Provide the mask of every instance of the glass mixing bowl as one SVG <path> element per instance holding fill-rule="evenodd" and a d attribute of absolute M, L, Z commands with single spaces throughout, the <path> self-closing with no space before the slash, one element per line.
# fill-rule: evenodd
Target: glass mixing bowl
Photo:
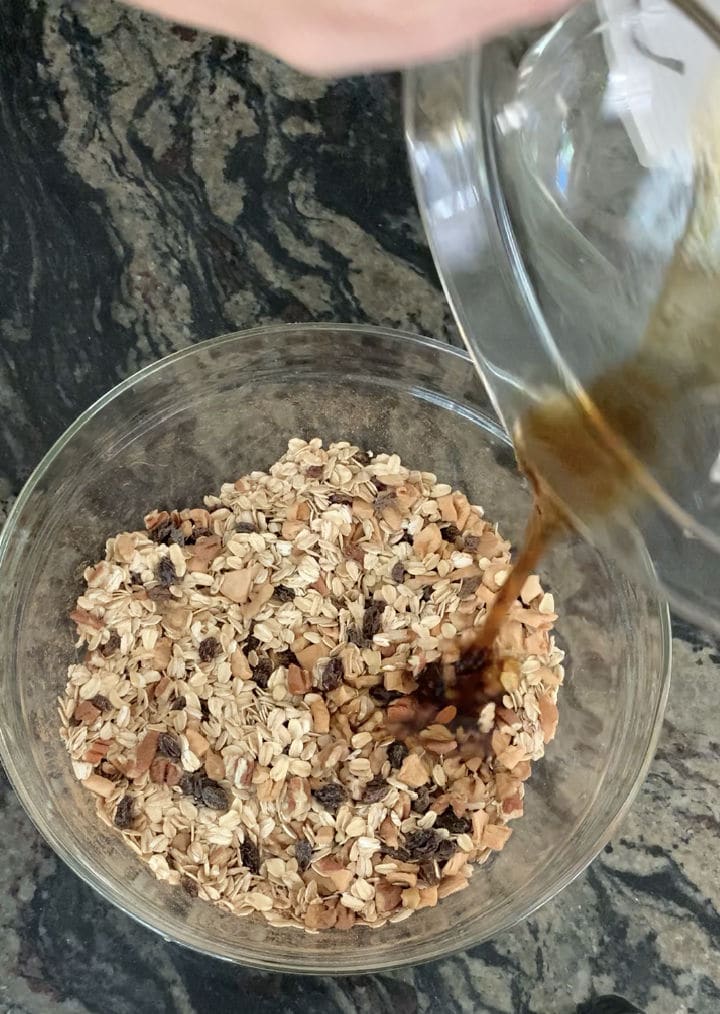
<path fill-rule="evenodd" d="M 468 493 L 515 540 L 521 532 L 529 503 L 527 490 L 468 356 L 453 348 L 410 335 L 369 328 L 321 325 L 265 328 L 212 340 L 171 356 L 124 382 L 82 415 L 45 457 L 20 495 L 0 540 L 0 754 L 11 780 L 34 823 L 65 862 L 108 900 L 167 938 L 218 957 L 269 969 L 305 973 L 366 972 L 440 957 L 499 934 L 559 892 L 591 861 L 613 832 L 645 774 L 660 726 L 669 682 L 670 647 L 667 611 L 653 596 L 632 586 L 615 566 L 582 541 L 568 542 L 549 555 L 541 571 L 558 604 L 558 634 L 567 653 L 567 681 L 560 699 L 560 732 L 529 781 L 525 813 L 506 849 L 473 876 L 469 888 L 395 926 L 313 935 L 240 919 L 157 881 L 121 840 L 95 818 L 92 796 L 77 783 L 59 736 L 56 704 L 73 651 L 74 632 L 67 616 L 78 593 L 83 567 L 102 555 L 105 538 L 121 529 L 141 526 L 143 513 L 155 505 L 195 505 L 224 481 L 273 462 L 293 436 L 347 439 L 375 451 L 397 451 L 409 465 L 429 470 Z M 644 557 L 635 562 L 640 571 L 651 566 Z"/>
<path fill-rule="evenodd" d="M 557 453 L 559 441 L 530 461 L 572 514 L 575 524 L 621 563 L 636 559 L 626 548 L 639 531 L 651 554 L 662 591 L 676 610 L 720 634 L 720 120 L 720 0 L 584 0 L 536 39 L 500 38 L 452 60 L 415 69 L 406 75 L 405 124 L 418 199 L 438 269 L 461 331 L 510 433 L 537 404 L 564 405 L 575 432 L 585 425 L 610 468 L 629 460 L 648 494 L 617 502 L 615 523 L 624 515 L 624 532 L 605 527 L 594 496 L 584 498 L 572 456 Z"/>

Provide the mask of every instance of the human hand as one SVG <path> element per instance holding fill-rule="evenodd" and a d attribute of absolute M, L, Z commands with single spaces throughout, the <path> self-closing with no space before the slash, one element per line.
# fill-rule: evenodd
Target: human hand
<path fill-rule="evenodd" d="M 471 41 L 497 33 L 511 26 L 538 23 L 557 14 L 567 6 L 567 0 L 434 0 L 206 0 L 201 5 L 195 0 L 127 0 L 133 5 L 155 13 L 165 18 L 241 39 L 259 46 L 302 70 L 325 75 L 402 67 L 448 55 Z"/>

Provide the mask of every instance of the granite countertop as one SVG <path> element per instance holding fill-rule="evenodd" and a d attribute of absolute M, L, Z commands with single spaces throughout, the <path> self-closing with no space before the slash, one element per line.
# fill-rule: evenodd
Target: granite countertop
<path fill-rule="evenodd" d="M 5 0 L 0 48 L 0 518 L 47 447 L 93 399 L 139 367 L 191 342 L 263 322 L 321 320 L 381 323 L 453 340 L 453 328 L 425 243 L 406 167 L 396 78 L 314 82 L 238 45 L 153 21 L 105 0 Z M 663 736 L 648 779 L 619 833 L 583 876 L 524 924 L 490 943 L 436 964 L 376 976 L 301 980 L 230 967 L 168 944 L 103 902 L 62 864 L 41 840 L 0 773 L 0 1013 L 103 1012 L 122 1014 L 223 1011 L 473 1011 L 511 1014 L 571 1014 L 576 1003 L 595 993 L 621 992 L 652 1014 L 720 1011 L 718 815 L 720 652 L 716 644 L 686 626 L 676 625 L 674 680 Z"/>

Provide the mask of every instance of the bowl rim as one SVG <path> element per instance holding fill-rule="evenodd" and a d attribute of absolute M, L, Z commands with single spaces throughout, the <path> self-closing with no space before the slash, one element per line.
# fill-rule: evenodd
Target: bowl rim
<path fill-rule="evenodd" d="M 491 939 L 481 934 L 472 942 L 460 942 L 431 953 L 427 943 L 421 956 L 403 957 L 402 951 L 393 951 L 391 961 L 377 962 L 363 970 L 353 966 L 338 967 L 337 956 L 329 955 L 331 961 L 309 967 L 300 947 L 294 967 L 281 966 L 271 957 L 219 954 L 193 939 L 191 927 L 183 937 L 172 935 L 141 914 L 130 908 L 118 886 L 99 875 L 84 858 L 68 852 L 26 787 L 23 777 L 6 740 L 3 721 L 0 717 L 0 761 L 20 802 L 36 829 L 57 855 L 83 882 L 91 887 L 104 899 L 144 927 L 170 942 L 215 959 L 261 970 L 300 975 L 323 975 L 370 974 L 395 968 L 419 965 L 451 956 Z M 24 484 L 0 533 L 0 574 L 21 513 L 51 463 L 76 434 L 111 402 L 133 386 L 171 365 L 207 349 L 271 334 L 295 335 L 299 332 L 341 332 L 381 337 L 391 341 L 411 343 L 463 361 L 473 367 L 473 361 L 466 351 L 439 340 L 403 330 L 371 325 L 313 322 L 270 324 L 228 333 L 198 342 L 165 356 L 130 375 L 97 399 L 61 434 L 41 458 Z M 656 607 L 660 631 L 659 675 L 662 681 L 645 755 L 628 794 L 592 848 L 565 872 L 563 878 L 544 891 L 521 913 L 510 913 L 493 934 L 493 938 L 519 924 L 567 887 L 597 856 L 611 838 L 626 815 L 644 781 L 656 750 L 670 686 L 672 655 L 670 612 L 666 602 L 654 591 L 650 596 Z"/>

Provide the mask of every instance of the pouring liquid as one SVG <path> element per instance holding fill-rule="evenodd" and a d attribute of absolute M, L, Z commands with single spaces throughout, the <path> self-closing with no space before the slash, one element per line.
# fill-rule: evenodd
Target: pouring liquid
<path fill-rule="evenodd" d="M 591 527 L 611 515 L 631 510 L 649 498 L 684 528 L 694 522 L 666 491 L 665 482 L 685 450 L 682 440 L 692 430 L 693 414 L 703 412 L 703 396 L 720 385 L 720 122 L 713 118 L 698 143 L 695 199 L 636 354 L 572 394 L 556 394 L 532 406 L 518 421 L 513 434 L 518 464 L 533 488 L 533 505 L 521 550 L 506 581 L 491 606 L 477 639 L 461 658 L 452 700 L 469 721 L 480 703 L 503 696 L 497 675 L 503 663 L 496 648 L 497 636 L 527 577 L 531 574 L 554 539 L 570 532 L 575 517 Z"/>

